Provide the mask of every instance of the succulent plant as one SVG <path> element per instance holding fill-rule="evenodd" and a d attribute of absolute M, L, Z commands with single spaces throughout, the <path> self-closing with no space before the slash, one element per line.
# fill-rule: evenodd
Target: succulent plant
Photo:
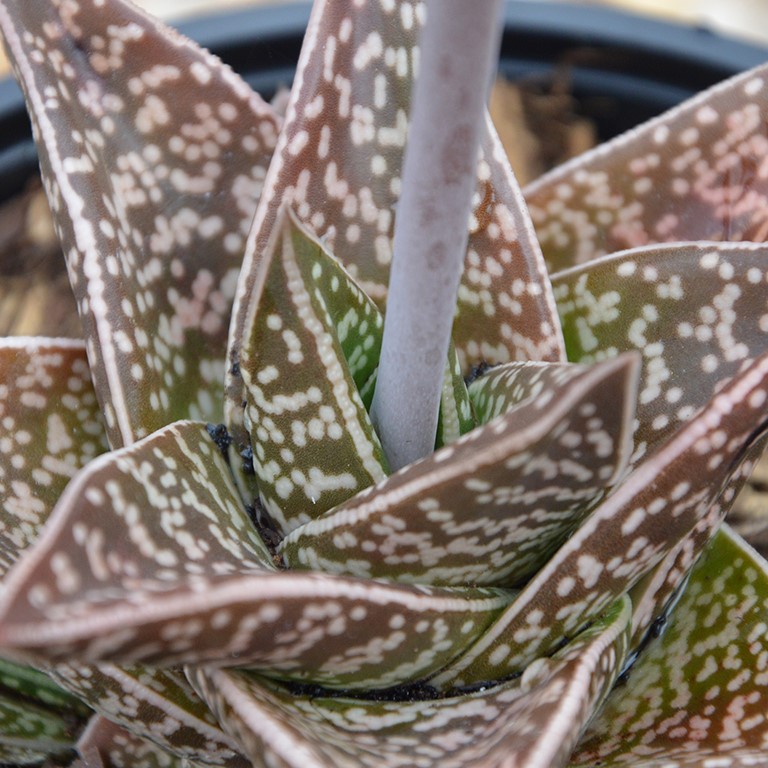
<path fill-rule="evenodd" d="M 0 761 L 17 764 L 284 766 L 762 765 L 768 753 L 766 698 L 768 565 L 722 521 L 763 447 L 768 406 L 768 252 L 765 237 L 768 68 L 746 73 L 546 176 L 520 194 L 489 121 L 483 139 L 468 249 L 443 392 L 435 453 L 392 474 L 368 413 L 376 381 L 391 244 L 423 5 L 399 0 L 316 2 L 284 121 L 218 60 L 121 0 L 1 0 L 0 25 L 32 116 L 45 183 L 84 327 L 83 342 L 25 338 L 0 341 L 0 568 Z"/>

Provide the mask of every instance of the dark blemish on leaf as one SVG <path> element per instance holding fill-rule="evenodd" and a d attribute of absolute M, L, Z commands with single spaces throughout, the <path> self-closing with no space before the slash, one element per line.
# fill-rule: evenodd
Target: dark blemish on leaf
<path fill-rule="evenodd" d="M 220 424 L 216 425 L 209 423 L 206 426 L 207 432 L 216 444 L 228 464 L 229 464 L 229 459 L 228 450 L 233 440 L 224 424 Z"/>
<path fill-rule="evenodd" d="M 491 364 L 485 361 L 481 361 L 480 363 L 472 367 L 469 373 L 464 380 L 466 385 L 468 386 L 473 382 L 480 378 L 493 368 L 498 366 L 498 364 Z"/>
<path fill-rule="evenodd" d="M 240 377 L 240 365 L 239 361 L 234 361 L 230 369 L 230 374 L 235 377 Z"/>
<path fill-rule="evenodd" d="M 273 520 L 262 504 L 258 497 L 252 505 L 246 505 L 246 512 L 272 557 L 273 564 L 280 569 L 286 569 L 287 567 L 281 555 L 276 551 L 282 539 Z"/>
<path fill-rule="evenodd" d="M 255 475 L 255 470 L 253 460 L 253 456 L 254 456 L 252 447 L 249 445 L 239 452 L 242 459 L 242 470 L 245 475 Z"/>
<path fill-rule="evenodd" d="M 663 633 L 667 623 L 667 614 L 657 617 L 653 622 L 649 630 L 649 635 L 653 638 L 659 638 Z"/>

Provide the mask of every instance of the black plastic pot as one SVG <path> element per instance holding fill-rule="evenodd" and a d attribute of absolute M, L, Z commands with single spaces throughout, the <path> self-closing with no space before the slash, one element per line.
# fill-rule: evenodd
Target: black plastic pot
<path fill-rule="evenodd" d="M 500 69 L 508 78 L 544 81 L 565 75 L 580 113 L 593 119 L 601 139 L 608 138 L 659 113 L 712 84 L 768 60 L 768 48 L 727 38 L 712 31 L 653 20 L 609 9 L 554 2 L 533 3 L 525 0 L 507 0 Z M 210 15 L 178 25 L 182 32 L 203 44 L 236 69 L 253 87 L 269 99 L 281 85 L 290 85 L 310 10 L 309 2 Z M 18 192 L 36 169 L 36 156 L 22 99 L 15 82 L 0 80 L 0 201 Z"/>

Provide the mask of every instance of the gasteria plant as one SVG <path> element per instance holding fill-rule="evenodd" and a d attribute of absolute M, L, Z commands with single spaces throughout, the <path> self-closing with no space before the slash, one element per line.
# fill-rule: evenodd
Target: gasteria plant
<path fill-rule="evenodd" d="M 121 0 L 1 0 L 0 25 L 32 115 L 47 190 L 85 330 L 84 342 L 11 338 L 0 344 L 0 562 L 5 578 L 0 601 L 0 759 L 17 764 L 67 764 L 75 746 L 84 765 L 344 766 L 759 765 L 768 753 L 766 690 L 768 566 L 721 521 L 762 448 L 768 406 L 768 268 L 766 258 L 768 68 L 746 73 L 537 181 L 522 200 L 490 123 L 485 126 L 466 260 L 442 396 L 435 452 L 391 475 L 368 413 L 376 382 L 393 229 L 423 6 L 402 0 L 317 0 L 284 121 L 213 57 Z"/>

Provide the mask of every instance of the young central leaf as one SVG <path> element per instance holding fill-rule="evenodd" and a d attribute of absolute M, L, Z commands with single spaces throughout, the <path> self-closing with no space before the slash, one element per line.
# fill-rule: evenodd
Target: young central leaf
<path fill-rule="evenodd" d="M 254 316 L 249 319 L 250 335 L 241 353 L 241 370 L 246 389 L 246 415 L 261 500 L 272 519 L 284 534 L 386 477 L 388 465 L 357 387 L 370 376 L 377 360 L 381 321 L 375 306 L 349 282 L 327 271 L 336 268 L 318 258 L 323 247 L 306 233 L 292 215 L 285 213 L 262 265 L 253 302 Z M 345 300 L 336 300 L 335 293 L 345 291 Z"/>
<path fill-rule="evenodd" d="M 331 509 L 386 476 L 389 468 L 367 411 L 375 384 L 383 331 L 382 316 L 374 303 L 319 241 L 286 209 L 262 264 L 251 305 L 250 336 L 241 353 L 240 368 L 246 388 L 245 420 L 249 427 L 254 466 L 261 501 L 277 527 L 286 533 Z M 476 425 L 455 348 L 451 343 L 446 365 L 436 446 L 451 443 Z"/>

